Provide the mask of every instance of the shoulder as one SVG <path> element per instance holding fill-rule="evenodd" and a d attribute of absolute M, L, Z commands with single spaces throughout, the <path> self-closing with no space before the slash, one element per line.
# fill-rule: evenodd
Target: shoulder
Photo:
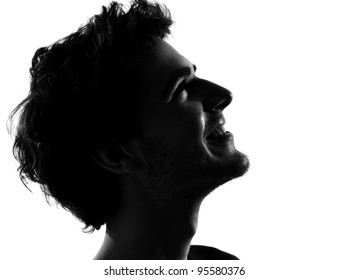
<path fill-rule="evenodd" d="M 188 256 L 188 260 L 240 260 L 235 256 L 233 255 L 217 249 L 212 247 L 205 246 L 199 245 L 191 245 Z"/>

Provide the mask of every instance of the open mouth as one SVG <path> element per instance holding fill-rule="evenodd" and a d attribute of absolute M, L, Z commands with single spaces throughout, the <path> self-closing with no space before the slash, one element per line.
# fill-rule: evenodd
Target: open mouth
<path fill-rule="evenodd" d="M 230 134 L 228 131 L 227 132 L 223 126 L 221 126 L 216 128 L 207 136 L 207 138 L 205 139 L 210 140 L 217 139 L 219 138 L 227 135 Z"/>

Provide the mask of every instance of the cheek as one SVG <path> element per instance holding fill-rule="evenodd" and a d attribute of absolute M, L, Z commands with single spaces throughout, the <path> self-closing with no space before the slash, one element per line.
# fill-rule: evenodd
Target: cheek
<path fill-rule="evenodd" d="M 168 114 L 167 131 L 167 139 L 168 143 L 172 143 L 174 145 L 183 145 L 189 148 L 194 148 L 200 145 L 202 141 L 203 134 L 205 126 L 205 121 L 204 116 L 202 112 L 198 106 L 183 106 L 171 113 L 173 114 Z"/>
<path fill-rule="evenodd" d="M 166 148 L 170 148 L 170 147 L 182 149 L 182 148 L 195 149 L 202 145 L 203 134 L 205 126 L 205 122 L 204 115 L 199 105 L 194 107 L 191 103 L 191 106 L 168 106 L 163 111 L 148 117 L 146 128 L 144 131 L 144 139 L 150 141 Z"/>

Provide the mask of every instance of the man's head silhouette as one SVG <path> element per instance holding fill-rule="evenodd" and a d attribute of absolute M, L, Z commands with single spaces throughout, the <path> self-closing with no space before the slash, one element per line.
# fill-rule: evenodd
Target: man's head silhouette
<path fill-rule="evenodd" d="M 222 111 L 232 102 L 232 94 L 223 87 L 195 76 L 196 66 L 165 41 L 172 23 L 169 11 L 165 7 L 142 0 L 132 1 L 131 7 L 126 11 L 121 4 L 114 2 L 77 31 L 49 46 L 37 50 L 32 61 L 30 95 L 12 112 L 20 114 L 13 151 L 20 164 L 19 170 L 22 181 L 30 180 L 39 183 L 47 198 L 51 197 L 86 224 L 86 229 L 95 230 L 106 224 L 107 234 L 96 259 L 179 259 L 212 257 L 217 252 L 190 250 L 190 242 L 195 232 L 200 204 L 206 195 L 220 185 L 245 173 L 249 164 L 247 158 L 234 147 L 233 136 L 223 128 L 225 121 Z"/>

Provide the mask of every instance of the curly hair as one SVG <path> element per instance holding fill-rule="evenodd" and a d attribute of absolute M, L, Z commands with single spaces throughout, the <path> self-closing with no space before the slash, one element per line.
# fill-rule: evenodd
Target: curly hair
<path fill-rule="evenodd" d="M 140 104 L 137 104 L 136 83 L 132 82 L 132 67 L 146 50 L 145 46 L 153 46 L 155 42 L 154 38 L 164 38 L 169 34 L 172 21 L 169 10 L 164 6 L 157 3 L 150 3 L 145 0 L 133 0 L 127 12 L 122 4 L 112 1 L 107 9 L 104 5 L 101 13 L 91 18 L 86 25 L 82 26 L 75 32 L 49 46 L 40 48 L 35 52 L 30 70 L 31 82 L 29 95 L 14 109 L 10 116 L 11 124 L 15 115 L 19 115 L 13 148 L 14 156 L 20 164 L 18 170 L 22 181 L 27 188 L 28 180 L 39 184 L 48 202 L 50 197 L 85 224 L 84 231 L 91 232 L 101 227 L 111 215 L 117 213 L 117 207 L 122 195 L 115 175 L 99 167 L 91 158 L 90 154 L 95 143 L 101 139 L 112 139 L 120 142 L 129 140 L 136 135 L 134 117 Z"/>

